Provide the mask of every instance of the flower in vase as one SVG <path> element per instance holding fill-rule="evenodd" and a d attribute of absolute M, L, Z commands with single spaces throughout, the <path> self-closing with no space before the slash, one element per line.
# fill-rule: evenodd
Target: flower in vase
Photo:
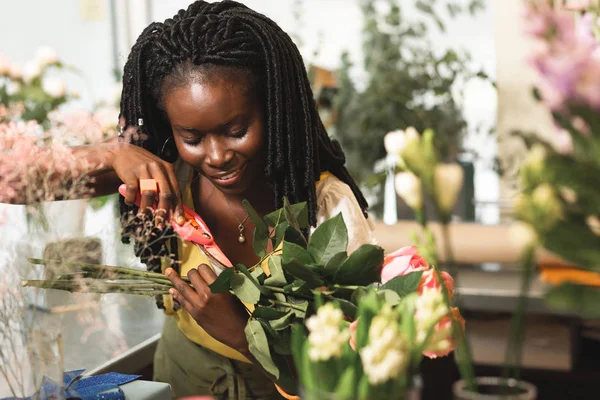
<path fill-rule="evenodd" d="M 22 75 L 23 79 L 26 83 L 29 83 L 40 76 L 42 72 L 42 68 L 40 64 L 35 60 L 30 60 L 25 63 L 23 67 Z"/>
<path fill-rule="evenodd" d="M 48 46 L 42 46 L 37 49 L 35 56 L 35 59 L 42 67 L 45 66 L 57 63 L 58 61 L 56 51 L 52 47 Z"/>
<path fill-rule="evenodd" d="M 370 384 L 377 385 L 398 377 L 403 373 L 407 363 L 407 343 L 401 333 L 397 322 L 389 306 L 383 308 L 381 313 L 373 318 L 368 335 L 369 340 L 368 345 L 360 350 L 360 356 L 364 370 L 368 378 Z"/>
<path fill-rule="evenodd" d="M 344 320 L 344 316 L 341 310 L 337 308 L 331 303 L 328 303 L 318 309 L 317 313 L 306 320 L 306 325 L 309 331 L 308 341 L 310 345 L 309 350 L 309 358 L 313 361 L 326 361 L 332 358 L 340 358 L 343 351 L 343 347 L 349 340 L 350 334 L 347 329 L 340 329 Z"/>
<path fill-rule="evenodd" d="M 423 206 L 422 189 L 422 185 L 420 180 L 417 176 L 410 172 L 399 172 L 395 178 L 395 187 L 398 194 L 412 210 L 420 210 Z"/>
<path fill-rule="evenodd" d="M 42 83 L 42 90 L 50 96 L 54 98 L 58 98 L 63 97 L 66 93 L 66 88 L 65 83 L 61 80 L 57 78 L 51 77 L 47 77 Z"/>
<path fill-rule="evenodd" d="M 412 272 L 420 271 L 424 271 L 428 269 L 429 265 L 424 258 L 417 254 L 417 250 L 415 246 L 406 246 L 386 256 L 384 259 L 381 275 L 381 281 L 384 283 L 398 276 L 405 275 Z"/>
<path fill-rule="evenodd" d="M 443 214 L 450 214 L 457 200 L 463 185 L 464 177 L 464 172 L 462 167 L 456 163 L 442 163 L 435 168 L 434 175 L 435 197 L 436 202 Z"/>

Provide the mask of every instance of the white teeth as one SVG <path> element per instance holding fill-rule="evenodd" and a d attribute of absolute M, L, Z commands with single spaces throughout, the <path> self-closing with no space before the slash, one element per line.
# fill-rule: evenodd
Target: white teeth
<path fill-rule="evenodd" d="M 233 172 L 225 176 L 218 178 L 220 180 L 227 180 L 232 178 L 238 175 L 239 171 L 240 170 Z"/>

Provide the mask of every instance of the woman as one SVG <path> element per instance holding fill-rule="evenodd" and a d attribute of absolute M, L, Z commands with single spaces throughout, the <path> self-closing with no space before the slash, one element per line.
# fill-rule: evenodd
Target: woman
<path fill-rule="evenodd" d="M 345 157 L 338 143 L 330 140 L 319 117 L 301 56 L 290 38 L 271 20 L 234 1 L 210 3 L 199 0 L 163 23 L 153 23 L 143 31 L 133 48 L 124 69 L 124 85 L 121 104 L 121 128 L 137 126 L 142 140 L 78 149 L 97 165 L 96 191 L 100 194 L 114 191 L 122 181 L 128 186 L 123 211 L 135 201 L 140 179 L 156 179 L 160 196 L 149 190 L 143 193 L 140 209 L 144 210 L 159 201 L 154 223 L 162 229 L 166 217 L 182 223 L 182 204 L 192 207 L 205 219 L 218 245 L 234 264 L 254 265 L 258 261 L 248 237 L 254 229 L 241 204 L 245 198 L 263 215 L 281 207 L 283 195 L 293 202 L 307 201 L 311 226 L 342 212 L 349 229 L 349 251 L 372 240 L 370 226 L 366 217 L 367 202 L 344 166 Z M 163 302 L 168 316 L 155 358 L 155 379 L 171 383 L 174 396 L 211 395 L 220 398 L 279 398 L 278 391 L 250 354 L 244 332 L 248 314 L 238 300 L 229 294 L 212 295 L 207 285 L 216 277 L 196 248 L 175 242 L 160 244 L 160 250 L 176 254 L 180 267 L 165 270 L 177 289 Z M 186 274 L 194 284 L 194 290 L 178 277 Z M 149 257 L 144 257 L 151 269 L 162 268 Z"/>

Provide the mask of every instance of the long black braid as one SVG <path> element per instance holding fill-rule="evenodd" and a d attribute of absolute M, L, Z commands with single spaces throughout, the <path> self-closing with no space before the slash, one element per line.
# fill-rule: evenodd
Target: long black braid
<path fill-rule="evenodd" d="M 262 81 L 264 106 L 266 120 L 267 156 L 265 173 L 273 188 L 274 202 L 277 208 L 281 207 L 284 195 L 293 203 L 307 201 L 310 224 L 315 226 L 317 201 L 315 184 L 322 171 L 329 171 L 350 187 L 366 216 L 367 202 L 345 167 L 345 156 L 338 142 L 330 139 L 319 116 L 301 55 L 289 36 L 270 19 L 237 2 L 229 0 L 213 3 L 198 0 L 163 23 L 153 23 L 144 30 L 133 47 L 124 70 L 121 112 L 128 126 L 136 125 L 141 118 L 145 122 L 141 128 L 148 140 L 134 140 L 134 143 L 171 162 L 178 157 L 174 145 L 169 148 L 169 157 L 163 156 L 161 149 L 173 132 L 161 106 L 164 79 L 186 64 L 201 67 L 209 65 L 224 69 L 241 68 L 259 72 L 258 80 Z"/>

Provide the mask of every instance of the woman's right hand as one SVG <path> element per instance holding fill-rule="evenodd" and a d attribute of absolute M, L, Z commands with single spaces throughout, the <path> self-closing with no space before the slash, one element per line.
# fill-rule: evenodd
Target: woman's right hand
<path fill-rule="evenodd" d="M 158 206 L 155 214 L 155 224 L 163 227 L 165 219 L 170 217 L 181 226 L 185 221 L 183 207 L 182 195 L 173 165 L 163 160 L 141 147 L 125 143 L 120 143 L 113 148 L 111 160 L 112 168 L 126 186 L 125 204 L 134 206 L 139 189 L 139 183 L 141 179 L 155 179 L 158 184 L 158 194 L 152 191 L 144 191 L 141 195 L 140 211 L 144 212 L 152 208 L 157 200 Z"/>

